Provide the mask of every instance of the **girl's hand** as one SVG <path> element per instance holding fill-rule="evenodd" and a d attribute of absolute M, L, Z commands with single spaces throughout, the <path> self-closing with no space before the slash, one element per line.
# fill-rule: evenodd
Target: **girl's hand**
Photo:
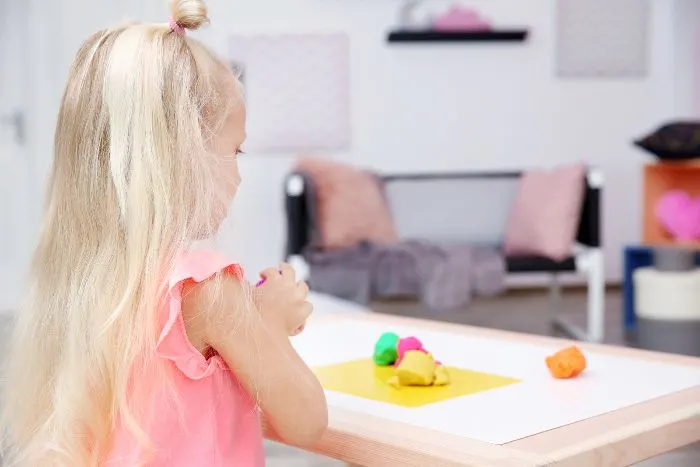
<path fill-rule="evenodd" d="M 298 335 L 303 329 L 308 318 L 312 312 L 313 306 L 307 301 L 309 289 L 307 284 L 303 281 L 297 282 L 294 269 L 288 264 L 283 264 L 278 268 L 268 268 L 261 273 L 264 282 L 256 288 L 256 305 L 265 320 L 268 324 L 290 336 Z"/>

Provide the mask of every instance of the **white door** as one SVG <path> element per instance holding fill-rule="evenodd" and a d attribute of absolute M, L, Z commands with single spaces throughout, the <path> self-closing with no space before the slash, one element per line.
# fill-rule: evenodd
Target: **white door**
<path fill-rule="evenodd" d="M 27 37 L 29 21 L 26 1 L 2 1 L 3 13 L 0 17 L 0 312 L 16 310 L 22 295 L 35 232 L 32 225 L 36 216 L 36 182 L 30 178 L 31 162 L 28 147 L 29 138 L 27 126 L 29 93 L 29 58 Z"/>

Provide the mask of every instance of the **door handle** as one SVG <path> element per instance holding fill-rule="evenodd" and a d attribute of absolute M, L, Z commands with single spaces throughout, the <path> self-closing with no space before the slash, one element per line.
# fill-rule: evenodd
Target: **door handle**
<path fill-rule="evenodd" d="M 19 145 L 23 145 L 25 138 L 25 120 L 24 113 L 20 111 L 16 111 L 8 115 L 0 116 L 0 123 L 13 127 L 15 141 Z"/>

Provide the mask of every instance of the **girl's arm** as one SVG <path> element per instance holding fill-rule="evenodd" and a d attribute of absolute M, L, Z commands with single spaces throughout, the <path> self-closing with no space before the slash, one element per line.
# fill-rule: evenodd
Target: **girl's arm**
<path fill-rule="evenodd" d="M 264 413 L 265 418 L 277 435 L 285 442 L 302 447 L 307 447 L 316 443 L 325 431 L 328 421 L 326 401 L 322 387 L 315 376 L 293 348 L 281 319 L 266 319 L 266 314 L 260 312 L 251 299 L 250 287 L 232 275 L 224 274 L 222 280 L 211 280 L 186 288 L 182 304 L 188 332 L 197 335 L 196 339 L 214 348 L 228 364 L 249 394 L 255 397 Z M 286 310 L 270 310 L 282 313 Z"/>

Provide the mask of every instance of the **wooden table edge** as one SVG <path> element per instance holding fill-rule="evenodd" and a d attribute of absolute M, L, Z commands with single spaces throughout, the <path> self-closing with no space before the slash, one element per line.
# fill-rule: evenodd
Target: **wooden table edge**
<path fill-rule="evenodd" d="M 647 420 L 631 427 L 615 430 L 593 437 L 586 442 L 564 448 L 541 457 L 544 466 L 596 466 L 601 465 L 628 466 L 688 445 L 700 441 L 700 404 L 663 415 L 656 418 Z"/>
<path fill-rule="evenodd" d="M 351 430 L 341 426 L 330 426 L 320 443 L 308 451 L 345 462 L 349 465 L 367 467 L 411 465 L 416 466 L 447 467 L 483 466 L 496 467 L 532 467 L 555 466 L 562 467 L 627 466 L 700 440 L 700 403 L 689 410 L 681 410 L 652 419 L 629 428 L 616 430 L 592 437 L 588 441 L 544 454 L 538 454 L 507 445 L 494 445 L 416 427 L 401 426 L 400 430 L 381 431 L 392 423 L 372 417 L 363 417 L 362 422 L 372 429 Z M 284 442 L 268 431 L 265 437 L 273 441 Z"/>
<path fill-rule="evenodd" d="M 680 422 L 697 424 L 700 413 L 700 386 L 687 389 L 626 407 L 508 443 L 503 445 L 534 454 L 550 456 L 557 452 L 562 453 L 584 451 L 594 449 L 602 449 L 618 440 L 622 441 L 645 433 L 650 430 L 664 430 L 664 423 L 671 425 Z M 652 453 L 653 456 L 684 445 L 674 444 L 671 448 Z M 700 438 L 700 427 L 698 427 L 696 438 Z M 686 445 L 698 440 L 690 438 Z"/>
<path fill-rule="evenodd" d="M 499 467 L 534 467 L 542 465 L 542 456 L 501 445 L 491 444 L 429 429 L 337 408 L 329 407 L 329 427 L 319 443 L 308 451 L 363 467 L 408 465 L 415 466 L 448 467 L 482 466 Z M 264 424 L 264 435 L 269 440 L 283 443 L 268 426 Z"/>

